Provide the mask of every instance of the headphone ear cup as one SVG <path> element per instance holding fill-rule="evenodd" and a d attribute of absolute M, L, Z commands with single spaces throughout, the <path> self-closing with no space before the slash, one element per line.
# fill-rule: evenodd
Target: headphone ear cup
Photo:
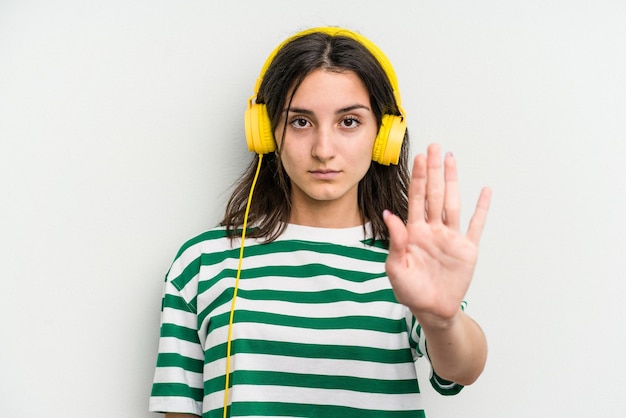
<path fill-rule="evenodd" d="M 402 145 L 406 130 L 406 119 L 400 116 L 384 114 L 382 120 L 382 122 L 375 141 L 372 154 L 372 160 L 384 165 L 397 164 L 399 160 Z"/>
<path fill-rule="evenodd" d="M 276 144 L 273 135 L 270 121 L 265 104 L 250 104 L 244 114 L 245 124 L 245 131 L 248 148 L 249 150 L 258 154 L 266 154 L 272 152 L 276 149 Z"/>

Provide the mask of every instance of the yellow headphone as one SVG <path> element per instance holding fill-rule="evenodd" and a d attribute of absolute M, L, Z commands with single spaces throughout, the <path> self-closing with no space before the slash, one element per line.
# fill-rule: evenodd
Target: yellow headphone
<path fill-rule="evenodd" d="M 244 114 L 246 138 L 249 150 L 261 155 L 272 152 L 276 149 L 276 143 L 273 134 L 270 120 L 265 104 L 254 103 L 265 73 L 280 49 L 286 44 L 299 37 L 314 33 L 322 33 L 334 36 L 343 36 L 355 40 L 364 46 L 376 59 L 386 74 L 391 85 L 396 103 L 401 114 L 400 116 L 387 114 L 383 115 L 382 122 L 376 138 L 372 153 L 372 160 L 385 165 L 398 163 L 402 144 L 406 129 L 406 118 L 401 103 L 396 74 L 389 60 L 379 48 L 365 37 L 347 29 L 332 27 L 319 27 L 305 30 L 296 34 L 282 42 L 268 57 L 255 84 L 254 93 L 248 101 L 248 107 Z"/>

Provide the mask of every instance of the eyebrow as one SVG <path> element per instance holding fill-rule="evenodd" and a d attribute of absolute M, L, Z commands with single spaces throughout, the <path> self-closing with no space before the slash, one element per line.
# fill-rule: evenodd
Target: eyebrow
<path fill-rule="evenodd" d="M 358 109 L 364 109 L 368 111 L 372 111 L 369 107 L 361 104 L 357 104 L 349 106 L 337 110 L 334 114 L 339 114 L 349 112 Z M 284 112 L 298 113 L 308 115 L 315 113 L 309 109 L 292 107 L 293 108 L 286 108 Z"/>

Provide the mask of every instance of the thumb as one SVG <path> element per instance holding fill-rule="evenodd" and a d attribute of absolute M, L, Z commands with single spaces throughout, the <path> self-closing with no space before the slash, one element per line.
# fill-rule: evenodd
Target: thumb
<path fill-rule="evenodd" d="M 389 253 L 387 258 L 388 264 L 399 263 L 404 256 L 405 249 L 408 242 L 408 233 L 405 224 L 397 215 L 393 214 L 388 210 L 383 211 L 383 219 L 389 231 Z"/>

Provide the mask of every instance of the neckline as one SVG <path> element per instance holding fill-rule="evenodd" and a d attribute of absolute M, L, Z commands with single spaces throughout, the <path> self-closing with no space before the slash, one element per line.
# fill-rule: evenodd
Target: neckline
<path fill-rule="evenodd" d="M 371 237 L 371 225 L 369 222 L 365 224 L 365 234 L 364 231 L 364 226 L 360 225 L 352 227 L 342 228 L 329 228 L 309 226 L 294 224 L 287 224 L 286 228 L 280 236 L 279 240 L 301 240 L 322 242 L 337 243 L 362 241 Z"/>

